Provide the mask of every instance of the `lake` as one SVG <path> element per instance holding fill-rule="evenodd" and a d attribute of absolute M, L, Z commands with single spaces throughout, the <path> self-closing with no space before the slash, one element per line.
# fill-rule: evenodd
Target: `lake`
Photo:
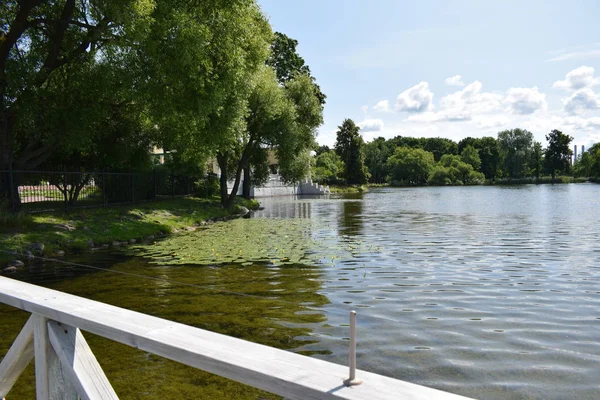
<path fill-rule="evenodd" d="M 348 311 L 358 311 L 358 368 L 472 397 L 490 399 L 597 399 L 600 393 L 600 184 L 484 187 L 383 188 L 329 199 L 285 198 L 260 199 L 265 207 L 250 218 L 214 224 L 207 228 L 120 251 L 107 251 L 68 258 L 73 264 L 38 264 L 12 277 L 138 311 L 342 364 L 347 364 Z M 91 345 L 121 398 L 270 398 L 275 397 L 88 334 Z M 26 314 L 0 307 L 0 353 L 4 353 L 25 320 Z M 8 398 L 34 398 L 32 388 L 25 381 Z"/>

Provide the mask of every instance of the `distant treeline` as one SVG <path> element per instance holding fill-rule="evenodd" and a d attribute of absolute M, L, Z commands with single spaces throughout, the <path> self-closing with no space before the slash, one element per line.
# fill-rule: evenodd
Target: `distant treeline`
<path fill-rule="evenodd" d="M 384 183 L 401 186 L 422 185 L 467 185 L 501 183 L 527 183 L 565 181 L 565 177 L 596 180 L 600 179 L 600 142 L 579 156 L 572 166 L 571 136 L 554 129 L 546 136 L 547 144 L 544 148 L 541 143 L 534 141 L 532 132 L 522 129 L 500 131 L 496 137 L 465 138 L 458 142 L 444 138 L 419 138 L 398 136 L 387 140 L 380 137 L 368 143 L 362 142 L 356 126 L 347 119 L 340 128 L 334 151 L 325 146 L 318 148 L 314 171 L 315 179 L 325 184 L 364 183 Z M 340 150 L 340 136 L 348 125 L 356 127 L 354 138 L 355 155 L 343 157 L 346 153 Z M 360 164 L 361 160 L 367 172 L 357 177 L 355 171 L 362 171 L 360 165 L 348 166 L 348 164 Z"/>

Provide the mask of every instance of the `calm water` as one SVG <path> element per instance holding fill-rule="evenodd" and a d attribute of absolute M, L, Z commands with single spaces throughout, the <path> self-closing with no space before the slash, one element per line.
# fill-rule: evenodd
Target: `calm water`
<path fill-rule="evenodd" d="M 208 229 L 186 235 L 186 256 L 227 237 L 237 237 L 233 229 L 254 237 L 259 226 L 273 226 L 272 231 L 260 228 L 273 248 L 262 260 L 244 259 L 242 263 L 220 263 L 216 249 L 214 262 L 193 262 L 157 244 L 137 248 L 132 255 L 98 253 L 78 260 L 111 271 L 105 272 L 75 266 L 37 265 L 14 277 L 162 317 L 343 364 L 347 363 L 347 311 L 357 309 L 359 324 L 358 368 L 477 398 L 494 399 L 600 399 L 600 185 L 581 184 L 549 186 L 375 189 L 368 193 L 329 199 L 265 199 L 265 210 L 256 213 L 252 219 L 214 225 Z M 265 395 L 161 359 L 93 337 L 89 340 L 121 398 L 264 398 Z M 0 353 L 4 353 L 26 316 L 4 308 L 0 310 Z M 119 271 L 161 278 L 160 282 L 118 274 Z M 15 390 L 21 399 L 33 394 L 24 384 Z M 300 251 L 301 259 L 284 262 Z"/>

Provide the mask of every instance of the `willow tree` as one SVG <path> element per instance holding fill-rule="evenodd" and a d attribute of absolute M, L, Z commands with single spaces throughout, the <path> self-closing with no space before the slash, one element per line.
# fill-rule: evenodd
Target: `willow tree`
<path fill-rule="evenodd" d="M 247 101 L 246 115 L 243 128 L 238 130 L 237 135 L 227 145 L 222 147 L 216 155 L 221 171 L 221 201 L 224 206 L 231 209 L 241 181 L 242 171 L 249 166 L 252 155 L 261 149 L 270 148 L 275 150 L 282 169 L 286 170 L 286 164 L 297 157 L 305 150 L 313 146 L 317 128 L 322 122 L 322 109 L 310 77 L 304 74 L 298 74 L 284 86 L 279 85 L 274 71 L 271 67 L 263 66 L 255 74 L 251 82 L 252 89 Z M 233 178 L 233 186 L 230 193 L 227 188 L 227 177 Z"/>
<path fill-rule="evenodd" d="M 198 2 L 182 2 L 178 0 L 66 0 L 53 2 L 40 0 L 23 0 L 0 3 L 0 168 L 32 169 L 61 153 L 85 153 L 107 120 L 136 120 L 137 126 L 132 137 L 124 138 L 128 145 L 147 146 L 148 140 L 138 140 L 139 134 L 144 131 L 155 144 L 176 148 L 181 157 L 198 158 L 212 151 L 234 134 L 236 127 L 243 123 L 244 104 L 249 88 L 249 77 L 267 57 L 271 34 L 268 23 L 253 0 L 217 0 Z M 10 195 L 9 182 L 0 180 L 0 197 Z"/>

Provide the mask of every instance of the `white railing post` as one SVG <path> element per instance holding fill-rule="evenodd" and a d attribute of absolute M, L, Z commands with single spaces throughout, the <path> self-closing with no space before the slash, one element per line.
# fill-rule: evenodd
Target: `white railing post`
<path fill-rule="evenodd" d="M 34 314 L 34 360 L 35 364 L 36 396 L 36 400 L 76 400 L 79 398 L 75 390 L 68 380 L 64 378 L 60 362 L 49 340 L 48 325 L 48 319 L 40 315 Z"/>
<path fill-rule="evenodd" d="M 356 379 L 356 311 L 352 310 L 350 313 L 350 334 L 349 357 L 349 378 L 343 382 L 347 386 L 360 385 L 363 381 Z"/>

